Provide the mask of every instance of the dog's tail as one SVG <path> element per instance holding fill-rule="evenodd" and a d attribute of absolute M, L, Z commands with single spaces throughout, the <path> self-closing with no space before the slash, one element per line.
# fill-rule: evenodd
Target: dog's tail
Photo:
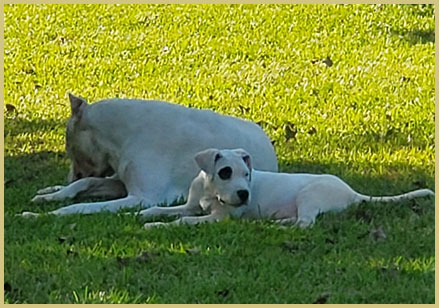
<path fill-rule="evenodd" d="M 358 193 L 356 202 L 363 202 L 361 201 L 370 202 L 396 202 L 404 200 L 427 196 L 435 196 L 434 192 L 432 190 L 428 189 L 421 189 L 417 190 L 398 195 L 390 196 L 370 196 L 359 194 Z"/>

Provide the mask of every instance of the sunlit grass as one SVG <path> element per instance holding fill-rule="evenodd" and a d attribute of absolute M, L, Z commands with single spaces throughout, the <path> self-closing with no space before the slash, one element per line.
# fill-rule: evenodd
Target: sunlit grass
<path fill-rule="evenodd" d="M 434 272 L 435 268 L 435 262 L 434 257 L 426 257 L 411 259 L 407 259 L 401 256 L 398 256 L 388 260 L 382 258 L 380 259 L 372 259 L 369 261 L 372 268 L 382 269 L 389 268 L 393 268 L 396 270 L 403 270 L 407 272 L 419 272 L 421 273 Z"/>

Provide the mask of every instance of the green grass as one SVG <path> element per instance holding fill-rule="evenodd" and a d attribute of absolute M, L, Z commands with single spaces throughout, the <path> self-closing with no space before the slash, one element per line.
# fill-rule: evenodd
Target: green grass
<path fill-rule="evenodd" d="M 49 203 L 36 206 L 29 202 L 37 189 L 65 182 L 69 162 L 64 151 L 64 131 L 69 112 L 67 91 L 85 97 L 91 102 L 110 97 L 128 97 L 161 99 L 198 108 L 207 108 L 259 122 L 274 142 L 281 170 L 337 174 L 363 194 L 399 193 L 420 187 L 434 188 L 434 17 L 432 5 L 167 5 L 5 5 L 5 302 L 10 303 L 328 303 L 434 303 L 434 203 L 432 198 L 394 204 L 361 204 L 339 214 L 323 214 L 312 229 L 283 228 L 266 221 L 247 221 L 227 220 L 214 225 L 178 226 L 167 229 L 144 230 L 136 217 L 120 217 L 106 213 L 85 216 L 49 217 L 25 220 L 14 215 L 24 210 L 44 212 L 70 203 Z"/>

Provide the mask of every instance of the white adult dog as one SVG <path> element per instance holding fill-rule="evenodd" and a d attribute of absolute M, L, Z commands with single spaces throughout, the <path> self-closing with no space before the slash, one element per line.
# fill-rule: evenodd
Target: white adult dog
<path fill-rule="evenodd" d="M 255 157 L 255 166 L 262 170 L 277 171 L 277 160 L 272 144 L 261 128 L 254 123 L 230 116 L 222 115 L 209 110 L 201 110 L 164 102 L 121 99 L 104 100 L 90 105 L 83 99 L 69 94 L 72 113 L 67 125 L 66 138 L 66 150 L 72 161 L 68 186 L 54 186 L 43 189 L 33 198 L 32 202 L 55 201 L 79 197 L 102 197 L 115 200 L 74 204 L 49 212 L 56 215 L 110 211 L 139 206 L 145 208 L 165 202 L 171 203 L 181 197 L 186 197 L 192 180 L 200 170 L 193 158 L 198 151 L 218 145 L 225 148 L 243 147 Z M 31 212 L 24 212 L 22 216 L 34 216 L 39 215 Z"/>
<path fill-rule="evenodd" d="M 190 186 L 187 204 L 168 208 L 158 207 L 147 209 L 140 212 L 146 219 L 159 215 L 182 215 L 179 219 L 169 223 L 155 222 L 145 223 L 146 228 L 163 225 L 176 224 L 192 224 L 218 221 L 228 216 L 256 219 L 265 218 L 270 218 L 282 223 L 294 223 L 302 228 L 312 225 L 319 213 L 342 210 L 353 204 L 361 202 L 392 202 L 424 196 L 435 196 L 432 190 L 422 189 L 395 196 L 373 197 L 359 194 L 339 178 L 333 175 L 297 174 L 277 173 L 260 171 L 252 169 L 252 160 L 248 152 L 241 149 L 229 150 L 207 149 L 197 154 L 194 158 L 201 170 Z M 209 214 L 202 216 L 195 216 L 206 212 Z"/>

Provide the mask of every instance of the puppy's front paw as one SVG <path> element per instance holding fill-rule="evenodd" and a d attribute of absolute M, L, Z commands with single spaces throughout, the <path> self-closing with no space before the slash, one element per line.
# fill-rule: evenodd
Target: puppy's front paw
<path fill-rule="evenodd" d="M 41 189 L 37 191 L 37 193 L 38 195 L 47 194 L 59 191 L 60 190 L 66 186 L 59 185 L 55 185 L 57 186 L 52 186 Z"/>
<path fill-rule="evenodd" d="M 160 226 L 166 226 L 166 223 L 160 222 L 151 222 L 149 223 L 145 223 L 144 226 L 145 229 L 148 229 Z"/>

